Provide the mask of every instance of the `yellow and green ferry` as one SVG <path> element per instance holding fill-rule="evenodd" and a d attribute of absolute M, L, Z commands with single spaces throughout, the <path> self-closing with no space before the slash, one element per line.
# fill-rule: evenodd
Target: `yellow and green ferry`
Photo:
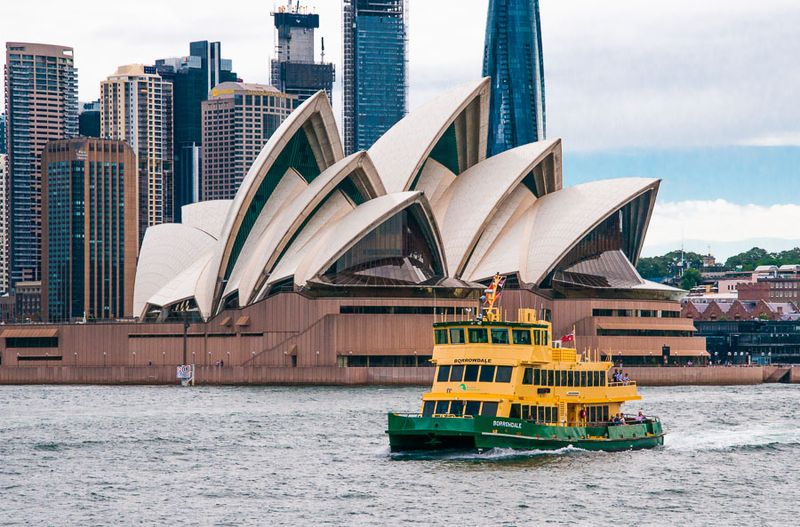
<path fill-rule="evenodd" d="M 664 433 L 659 419 L 652 416 L 622 414 L 623 403 L 640 399 L 635 381 L 611 382 L 608 377 L 612 362 L 591 359 L 573 348 L 563 347 L 552 341 L 552 327 L 549 322 L 537 319 L 535 309 L 519 309 L 517 322 L 506 322 L 496 304 L 504 280 L 497 275 L 487 289 L 482 309 L 474 320 L 434 322 L 434 348 L 432 361 L 436 368 L 432 390 L 423 395 L 420 414 L 388 413 L 388 430 L 391 452 L 426 450 L 463 449 L 482 451 L 494 448 L 507 448 L 525 450 L 554 450 L 572 446 L 580 449 L 610 451 L 651 448 L 664 444 Z"/>

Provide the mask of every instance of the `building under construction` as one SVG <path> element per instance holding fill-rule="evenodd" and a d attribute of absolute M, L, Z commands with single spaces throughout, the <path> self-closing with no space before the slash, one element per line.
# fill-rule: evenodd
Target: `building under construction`
<path fill-rule="evenodd" d="M 318 91 L 324 91 L 332 101 L 332 89 L 335 78 L 335 69 L 333 64 L 324 62 L 325 50 L 324 38 L 321 39 L 321 52 L 319 62 L 315 62 L 315 29 L 319 28 L 319 14 L 309 13 L 305 7 L 301 7 L 299 2 L 289 0 L 287 6 L 282 6 L 272 13 L 276 30 L 276 58 L 271 61 L 271 84 L 284 93 L 296 95 L 301 103 Z"/>

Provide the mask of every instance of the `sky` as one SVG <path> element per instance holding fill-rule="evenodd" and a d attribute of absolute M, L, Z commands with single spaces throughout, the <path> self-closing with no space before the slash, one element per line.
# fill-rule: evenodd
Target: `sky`
<path fill-rule="evenodd" d="M 777 250 L 800 240 L 800 81 L 797 52 L 800 48 L 800 3 L 795 0 L 613 0 L 540 0 L 546 80 L 547 136 L 563 139 L 565 185 L 601 178 L 639 176 L 663 179 L 644 254 L 650 254 L 685 243 L 705 247 L 724 259 L 733 248 L 731 238 Z M 221 40 L 224 57 L 233 60 L 235 70 L 244 81 L 268 83 L 268 62 L 275 44 L 270 12 L 279 2 L 240 0 L 228 6 L 204 0 L 139 0 L 135 2 L 73 0 L 69 11 L 57 0 L 37 0 L 35 10 L 30 2 L 9 2 L 0 21 L 0 40 L 44 42 L 74 46 L 82 101 L 98 98 L 100 81 L 124 63 L 152 63 L 157 58 L 186 55 L 191 40 Z M 446 89 L 480 77 L 487 0 L 410 0 L 409 71 L 411 111 Z M 326 38 L 326 59 L 341 68 L 341 0 L 308 0 L 303 3 L 314 8 L 321 18 L 320 35 Z M 340 83 L 335 84 L 334 107 L 341 110 Z"/>

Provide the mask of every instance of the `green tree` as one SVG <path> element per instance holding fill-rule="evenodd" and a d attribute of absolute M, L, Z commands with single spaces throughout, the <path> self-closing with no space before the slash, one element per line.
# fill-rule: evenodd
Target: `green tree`
<path fill-rule="evenodd" d="M 681 279 L 681 288 L 685 290 L 689 290 L 697 285 L 701 283 L 701 273 L 696 269 L 689 268 L 685 271 Z"/>

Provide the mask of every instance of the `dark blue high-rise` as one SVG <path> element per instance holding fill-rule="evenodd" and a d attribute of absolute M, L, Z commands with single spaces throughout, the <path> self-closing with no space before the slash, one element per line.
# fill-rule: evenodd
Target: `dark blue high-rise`
<path fill-rule="evenodd" d="M 490 0 L 487 19 L 483 67 L 483 75 L 492 77 L 491 103 L 489 128 L 488 155 L 492 156 L 515 147 L 545 139 L 545 90 L 539 0 Z"/>
<path fill-rule="evenodd" d="M 407 114 L 407 15 L 406 0 L 344 0 L 343 18 L 344 64 L 343 70 L 344 128 L 345 149 L 347 153 L 368 149 L 381 136 Z"/>

